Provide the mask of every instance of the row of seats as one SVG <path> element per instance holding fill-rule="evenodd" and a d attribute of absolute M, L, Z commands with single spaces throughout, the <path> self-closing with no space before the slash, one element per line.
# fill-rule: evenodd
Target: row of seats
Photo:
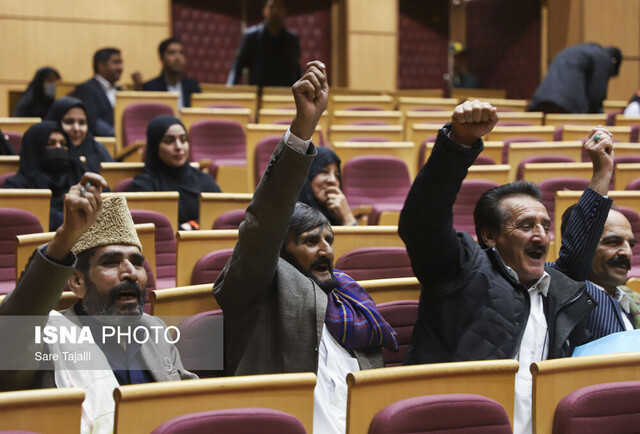
<path fill-rule="evenodd" d="M 449 432 L 512 433 L 514 385 L 518 363 L 512 359 L 396 367 L 348 373 L 347 433 L 382 433 Z M 316 379 L 313 373 L 300 373 L 205 379 L 189 381 L 121 386 L 114 391 L 116 406 L 114 431 L 120 433 L 152 432 L 157 433 L 216 432 L 311 433 L 313 424 L 313 391 Z M 640 353 L 627 353 L 552 360 L 532 363 L 533 385 L 533 431 L 539 433 L 636 432 L 639 420 L 640 382 Z M 71 388 L 0 393 L 1 429 L 28 430 L 32 432 L 71 433 L 79 431 L 83 390 Z"/>

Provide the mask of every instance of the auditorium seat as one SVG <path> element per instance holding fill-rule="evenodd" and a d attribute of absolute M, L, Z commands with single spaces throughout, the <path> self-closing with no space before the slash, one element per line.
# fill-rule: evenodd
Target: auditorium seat
<path fill-rule="evenodd" d="M 37 217 L 30 212 L 18 209 L 4 208 L 0 208 L 0 226 L 2 229 L 0 239 L 0 294 L 5 294 L 14 289 L 16 284 L 15 276 L 16 276 L 15 264 L 16 258 L 16 243 L 15 239 L 16 235 L 43 232 L 43 229 Z"/>
<path fill-rule="evenodd" d="M 174 115 L 173 109 L 168 105 L 160 103 L 142 102 L 130 104 L 123 110 L 122 127 L 123 149 L 139 140 L 146 142 L 146 131 L 148 123 L 157 116 L 162 115 Z"/>
<path fill-rule="evenodd" d="M 184 434 L 219 433 L 250 434 L 258 432 L 262 434 L 306 434 L 304 427 L 298 419 L 291 415 L 281 411 L 263 408 L 250 408 L 244 408 L 206 411 L 179 416 L 164 423 L 154 430 L 151 434 Z"/>
<path fill-rule="evenodd" d="M 138 224 L 143 223 L 153 223 L 155 227 L 156 273 L 157 286 L 159 289 L 175 287 L 176 242 L 174 232 L 170 222 L 164 215 L 154 211 L 138 209 L 130 209 L 134 223 Z"/>
<path fill-rule="evenodd" d="M 540 156 L 533 156 L 527 157 L 520 161 L 517 167 L 516 176 L 515 180 L 519 181 L 523 179 L 524 173 L 524 168 L 525 164 L 532 163 L 545 163 L 568 162 L 576 162 L 573 158 L 569 156 L 557 155 L 542 155 Z"/>
<path fill-rule="evenodd" d="M 238 229 L 239 225 L 244 221 L 245 215 L 245 209 L 237 209 L 228 211 L 222 214 L 214 221 L 212 229 Z"/>
<path fill-rule="evenodd" d="M 0 188 L 3 188 L 4 186 L 5 181 L 9 178 L 15 175 L 18 172 L 8 172 L 1 175 L 0 176 Z"/>
<path fill-rule="evenodd" d="M 113 191 L 119 193 L 124 192 L 128 192 L 133 179 L 134 178 L 130 177 L 122 180 L 117 183 L 114 188 Z"/>
<path fill-rule="evenodd" d="M 263 138 L 257 143 L 255 150 L 254 165 L 253 170 L 255 183 L 254 188 L 256 187 L 261 179 L 264 172 L 269 163 L 271 156 L 279 143 L 281 136 L 274 135 Z"/>
<path fill-rule="evenodd" d="M 504 407 L 497 402 L 487 397 L 471 394 L 443 394 L 441 395 L 428 395 L 404 399 L 389 405 L 377 413 L 373 420 L 369 429 L 369 434 L 402 434 L 429 433 L 438 434 L 446 432 L 501 434 L 512 434 L 510 422 Z"/>
<path fill-rule="evenodd" d="M 188 317 L 179 324 L 180 338 L 176 343 L 184 368 L 196 374 L 201 378 L 218 376 L 214 372 L 223 368 L 223 347 L 222 310 L 214 310 L 199 313 Z"/>
<path fill-rule="evenodd" d="M 371 205 L 373 210 L 369 217 L 369 224 L 373 225 L 377 224 L 379 213 L 384 210 L 401 210 L 410 187 L 411 183 L 408 167 L 404 161 L 396 157 L 371 155 L 356 157 L 344 164 L 342 180 L 343 191 L 351 207 L 356 207 L 364 205 Z"/>
<path fill-rule="evenodd" d="M 385 367 L 401 365 L 411 342 L 411 340 L 418 314 L 418 300 L 399 300 L 378 304 L 377 306 L 379 312 L 397 333 L 399 348 L 398 352 L 394 352 L 382 347 L 382 354 L 385 365 Z"/>
<path fill-rule="evenodd" d="M 335 268 L 345 273 L 356 281 L 363 280 L 409 277 L 413 277 L 413 273 L 408 255 L 404 247 L 366 247 L 353 250 L 342 255 L 335 263 Z"/>
<path fill-rule="evenodd" d="M 191 279 L 191 285 L 205 284 L 207 283 L 211 284 L 216 281 L 216 280 L 231 256 L 233 252 L 232 247 L 227 249 L 217 250 L 209 253 L 199 259 L 194 266 Z"/>
<path fill-rule="evenodd" d="M 486 191 L 499 185 L 498 183 L 489 180 L 475 179 L 465 179 L 462 184 L 453 206 L 453 224 L 456 231 L 464 231 L 468 233 L 472 236 L 475 236 L 475 227 L 473 219 L 473 212 L 476 204 L 479 199 Z"/>
<path fill-rule="evenodd" d="M 189 131 L 190 139 L 190 149 L 192 161 L 197 161 L 203 159 L 210 159 L 218 165 L 242 166 L 246 164 L 245 148 L 246 146 L 246 137 L 243 129 L 241 125 L 235 122 L 220 120 L 207 120 L 195 122 L 191 127 Z"/>
<path fill-rule="evenodd" d="M 606 433 L 627 434 L 637 433 L 640 425 L 640 381 L 630 381 L 599 384 L 584 387 L 574 391 L 566 396 L 559 402 L 554 414 L 553 434 L 575 434 Z"/>
<path fill-rule="evenodd" d="M 589 184 L 589 180 L 585 179 L 565 176 L 558 176 L 560 177 L 548 178 L 538 183 L 542 195 L 540 201 L 546 208 L 551 221 L 550 234 L 553 235 L 554 227 L 555 205 L 555 198 L 557 190 L 566 190 L 583 191 Z"/>
<path fill-rule="evenodd" d="M 19 132 L 9 131 L 3 131 L 2 133 L 4 134 L 11 145 L 14 149 L 17 155 L 18 153 L 19 156 L 21 144 L 23 134 Z"/>

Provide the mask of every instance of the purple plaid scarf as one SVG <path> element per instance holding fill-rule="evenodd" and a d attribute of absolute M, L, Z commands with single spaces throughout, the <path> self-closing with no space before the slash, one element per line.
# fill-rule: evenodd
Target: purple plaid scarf
<path fill-rule="evenodd" d="M 334 268 L 333 272 L 338 283 L 337 287 L 330 292 L 325 319 L 325 323 L 329 331 L 335 339 L 347 348 L 352 349 L 376 348 L 382 346 L 394 352 L 398 350 L 397 335 L 395 331 L 380 314 L 374 302 L 364 288 L 344 273 Z"/>

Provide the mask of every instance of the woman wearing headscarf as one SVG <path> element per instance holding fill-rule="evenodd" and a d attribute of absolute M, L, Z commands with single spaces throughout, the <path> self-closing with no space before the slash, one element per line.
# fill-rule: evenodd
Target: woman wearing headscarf
<path fill-rule="evenodd" d="M 5 180 L 4 188 L 17 188 L 48 189 L 52 191 L 50 206 L 49 231 L 55 231 L 63 221 L 63 204 L 64 196 L 70 187 L 78 183 L 85 172 L 76 149 L 71 143 L 68 137 L 57 123 L 50 121 L 44 121 L 29 128 L 23 135 L 20 152 L 20 166 L 17 174 Z"/>
<path fill-rule="evenodd" d="M 55 99 L 57 82 L 61 77 L 57 70 L 50 67 L 43 67 L 38 70 L 29 84 L 26 90 L 19 100 L 14 110 L 13 117 L 37 117 L 44 118 L 53 103 Z"/>
<path fill-rule="evenodd" d="M 104 146 L 95 140 L 89 130 L 89 121 L 84 104 L 81 100 L 73 97 L 64 97 L 55 101 L 44 119 L 58 122 L 69 137 L 74 146 L 78 149 L 79 155 L 84 156 L 86 160 L 85 165 L 86 171 L 100 173 L 100 162 L 114 162 L 112 157 Z"/>
<path fill-rule="evenodd" d="M 328 148 L 324 147 L 317 147 L 317 154 L 310 168 L 307 180 L 297 200 L 319 210 L 325 215 L 332 225 L 356 225 L 357 222 L 341 189 L 341 180 L 340 165 L 341 161 L 335 152 Z"/>
<path fill-rule="evenodd" d="M 198 228 L 199 208 L 199 196 L 201 192 L 221 192 L 220 188 L 211 176 L 192 167 L 189 163 L 189 143 L 185 128 L 179 119 L 168 115 L 161 115 L 152 119 L 147 128 L 147 140 L 144 172 L 136 176 L 130 186 L 129 191 L 179 191 L 179 220 L 180 228 L 185 230 Z"/>

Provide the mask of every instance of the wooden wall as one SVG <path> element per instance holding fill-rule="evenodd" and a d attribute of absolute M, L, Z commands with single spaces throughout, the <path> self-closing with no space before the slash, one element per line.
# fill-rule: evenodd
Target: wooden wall
<path fill-rule="evenodd" d="M 138 69 L 147 80 L 158 74 L 160 66 L 157 54 L 157 44 L 170 35 L 171 24 L 170 13 L 170 0 L 21 0 L 5 0 L 0 3 L 0 56 L 3 60 L 0 70 L 0 117 L 8 115 L 8 89 L 24 90 L 38 68 L 48 65 L 58 69 L 64 82 L 83 82 L 92 76 L 92 57 L 96 49 L 114 45 L 122 50 L 124 62 L 124 72 L 121 82 L 130 83 L 130 73 Z"/>
<path fill-rule="evenodd" d="M 547 0 L 548 12 L 548 20 L 547 65 L 557 52 L 570 45 L 586 42 L 594 42 L 604 45 L 613 45 L 619 47 L 623 53 L 623 61 L 619 76 L 610 81 L 608 95 L 608 99 L 628 100 L 636 90 L 640 89 L 640 15 L 640 0 Z"/>

